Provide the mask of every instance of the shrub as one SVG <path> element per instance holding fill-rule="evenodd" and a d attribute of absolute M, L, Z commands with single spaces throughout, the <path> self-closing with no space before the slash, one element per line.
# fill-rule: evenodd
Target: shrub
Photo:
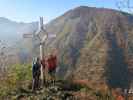
<path fill-rule="evenodd" d="M 31 65 L 27 64 L 23 65 L 17 64 L 18 65 L 14 65 L 9 67 L 7 72 L 3 75 L 4 76 L 0 78 L 1 83 L 0 86 L 0 97 L 2 97 L 6 96 L 10 94 L 15 90 L 16 90 L 20 88 L 24 88 L 28 85 L 32 78 L 31 67 Z"/>

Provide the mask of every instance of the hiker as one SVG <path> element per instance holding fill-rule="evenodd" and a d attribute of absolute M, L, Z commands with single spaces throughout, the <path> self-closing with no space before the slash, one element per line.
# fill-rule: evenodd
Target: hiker
<path fill-rule="evenodd" d="M 47 61 L 48 73 L 50 75 L 51 81 L 53 81 L 54 83 L 55 79 L 55 75 L 57 64 L 57 59 L 56 55 L 50 54 L 48 57 Z"/>
<path fill-rule="evenodd" d="M 33 61 L 32 70 L 32 74 L 33 78 L 32 89 L 33 91 L 37 89 L 39 89 L 40 81 L 40 76 L 41 72 L 40 69 L 41 67 L 40 60 L 41 59 L 37 58 Z"/>

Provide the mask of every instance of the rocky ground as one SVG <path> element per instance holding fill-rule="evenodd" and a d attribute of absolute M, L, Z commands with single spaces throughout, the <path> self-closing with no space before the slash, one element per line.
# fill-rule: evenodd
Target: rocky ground
<path fill-rule="evenodd" d="M 96 92 L 92 89 L 83 85 L 73 83 L 66 81 L 56 81 L 54 84 L 50 82 L 41 89 L 37 90 L 36 92 L 32 92 L 30 88 L 31 87 L 25 89 L 23 88 L 19 89 L 16 91 L 14 91 L 5 98 L 2 99 L 5 100 L 96 100 Z"/>

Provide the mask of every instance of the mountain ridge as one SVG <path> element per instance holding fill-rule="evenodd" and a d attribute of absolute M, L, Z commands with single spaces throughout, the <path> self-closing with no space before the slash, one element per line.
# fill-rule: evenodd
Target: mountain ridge
<path fill-rule="evenodd" d="M 37 30 L 37 26 L 38 28 L 37 23 L 38 22 L 33 22 L 29 23 L 19 22 L 13 21 L 9 19 L 4 17 L 0 17 L 0 40 L 10 43 L 10 42 L 13 43 L 19 41 L 21 39 L 22 39 L 23 34 L 26 33 L 31 33 L 36 30 Z"/>
<path fill-rule="evenodd" d="M 73 9 L 67 12 L 54 20 L 47 25 L 46 28 L 48 32 L 56 34 L 57 36 L 55 40 L 51 40 L 53 41 L 48 44 L 56 48 L 57 48 L 60 53 L 59 56 L 59 67 L 60 65 L 58 72 L 59 76 L 63 76 L 67 78 L 83 79 L 87 79 L 98 85 L 101 81 L 107 82 L 110 86 L 120 86 L 124 88 L 124 85 L 120 85 L 123 84 L 127 84 L 117 80 L 115 84 L 116 79 L 112 76 L 113 70 L 114 72 L 113 66 L 114 66 L 119 69 L 113 74 L 119 77 L 116 77 L 121 80 L 122 78 L 121 76 L 117 74 L 120 70 L 121 75 L 125 74 L 125 80 L 128 84 L 127 80 L 131 76 L 128 76 L 129 72 L 128 69 L 128 65 L 125 65 L 125 56 L 128 56 L 129 50 L 131 55 L 132 53 L 132 42 L 133 44 L 131 37 L 133 37 L 132 31 L 133 23 L 131 23 L 133 20 L 133 16 L 127 13 L 114 10 L 110 9 L 101 8 L 97 8 L 87 7 L 82 6 Z M 109 59 L 113 59 L 113 56 L 109 56 L 110 54 L 115 55 L 117 56 L 115 57 L 121 57 L 124 59 L 114 61 Z M 106 74 L 111 67 L 111 70 L 110 75 Z M 116 64 L 119 62 L 123 63 L 124 67 L 120 64 Z M 108 83 L 108 82 L 112 81 L 112 77 L 114 83 Z M 127 70 L 124 73 L 123 70 Z M 119 66 L 120 65 L 120 67 L 116 67 Z M 119 53 L 117 52 L 120 51 Z"/>
<path fill-rule="evenodd" d="M 48 45 L 46 45 L 45 53 L 50 52 L 51 48 L 57 48 L 57 49 L 59 53 L 58 57 L 59 61 L 59 66 L 57 72 L 57 76 L 63 76 L 60 78 L 71 79 L 87 79 L 92 82 L 92 84 L 98 85 L 101 81 L 106 83 L 112 87 L 116 87 L 121 86 L 122 88 L 126 88 L 130 83 L 127 79 L 131 80 L 131 76 L 130 75 L 128 76 L 130 73 L 128 69 L 128 63 L 126 63 L 126 58 L 129 54 L 133 54 L 133 39 L 132 41 L 133 35 L 133 28 L 132 30 L 133 24 L 133 16 L 127 13 L 114 10 L 110 9 L 81 6 L 76 8 L 75 8 L 68 11 L 64 14 L 56 18 L 46 25 L 46 30 L 50 33 L 56 34 L 58 36 L 56 38 L 48 41 Z M 29 32 L 31 33 L 32 32 L 37 29 L 37 24 L 34 25 L 29 26 L 31 25 L 26 26 L 20 30 L 19 29 L 19 34 L 20 32 L 27 33 L 23 30 L 27 30 L 30 28 Z M 123 79 L 122 79 L 121 75 L 125 75 Z M 118 81 L 114 82 L 116 81 L 114 80 L 120 80 Z M 118 76 L 119 77 L 114 77 L 114 76 Z M 119 59 L 114 59 L 117 58 Z"/>

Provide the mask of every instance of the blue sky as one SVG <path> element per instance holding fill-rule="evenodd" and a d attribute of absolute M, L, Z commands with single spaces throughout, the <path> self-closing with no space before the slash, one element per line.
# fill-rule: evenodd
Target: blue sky
<path fill-rule="evenodd" d="M 15 21 L 20 21 L 26 22 L 37 21 L 39 17 L 40 16 L 44 16 L 45 20 L 43 21 L 47 22 L 53 19 L 58 16 L 59 16 L 69 10 L 78 6 L 83 5 L 89 6 L 100 7 L 111 8 L 116 9 L 116 1 L 118 0 L 0 0 L 0 17 L 5 17 Z"/>

